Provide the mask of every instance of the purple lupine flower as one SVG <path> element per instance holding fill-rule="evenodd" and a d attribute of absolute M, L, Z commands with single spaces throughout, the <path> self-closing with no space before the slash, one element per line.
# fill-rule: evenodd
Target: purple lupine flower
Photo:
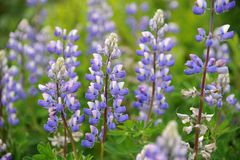
<path fill-rule="evenodd" d="M 31 95 L 36 95 L 37 93 L 36 84 L 38 80 L 43 74 L 47 64 L 50 57 L 45 53 L 47 53 L 46 46 L 48 39 L 48 34 L 46 30 L 45 29 L 38 31 L 33 27 L 29 24 L 27 20 L 22 20 L 18 26 L 17 30 L 14 32 L 10 33 L 10 38 L 7 46 L 10 50 L 10 54 L 9 57 L 10 61 L 16 61 L 18 65 L 19 69 L 19 74 L 22 87 L 25 88 L 26 85 L 29 84 L 28 93 Z M 29 77 L 27 79 L 25 73 L 27 72 L 29 73 Z"/>
<path fill-rule="evenodd" d="M 69 120 L 68 125 L 71 129 L 73 133 L 79 131 L 79 127 L 84 120 L 84 115 L 80 113 L 80 104 L 78 100 L 76 98 L 76 93 L 80 87 L 80 83 L 77 81 L 78 77 L 73 78 L 69 76 L 68 65 L 67 61 L 63 57 L 59 57 L 56 62 L 50 62 L 50 68 L 48 71 L 48 76 L 51 80 L 51 82 L 50 82 L 45 85 L 39 85 L 39 88 L 42 93 L 43 99 L 38 101 L 38 104 L 44 108 L 48 110 L 49 116 L 47 123 L 44 125 L 44 129 L 49 132 L 51 133 L 56 131 L 58 127 L 59 123 L 59 115 L 64 116 L 67 118 L 66 115 L 67 116 L 66 112 L 69 111 L 68 112 L 72 113 L 72 117 Z"/>
<path fill-rule="evenodd" d="M 157 10 L 153 18 L 151 19 L 149 24 L 152 32 L 146 31 L 142 32 L 142 36 L 140 40 L 141 43 L 139 44 L 140 50 L 137 50 L 137 54 L 143 58 L 138 63 L 138 67 L 136 68 L 137 78 L 142 84 L 140 85 L 139 89 L 135 91 L 136 98 L 136 102 L 132 103 L 134 107 L 140 109 L 139 120 L 143 120 L 148 121 L 147 115 L 151 107 L 155 114 L 159 115 L 163 114 L 168 107 L 168 103 L 166 102 L 164 94 L 173 91 L 173 86 L 171 86 L 171 81 L 172 77 L 169 72 L 169 67 L 174 66 L 174 59 L 170 52 L 173 47 L 175 43 L 173 39 L 164 36 L 167 30 L 167 25 L 164 25 L 164 16 L 162 10 Z M 148 84 L 152 84 L 151 88 Z M 154 89 L 154 93 L 152 92 Z"/>
<path fill-rule="evenodd" d="M 240 111 L 240 104 L 238 100 L 236 99 L 234 94 L 229 95 L 226 99 L 227 103 L 232 106 L 234 106 L 237 111 Z"/>
<path fill-rule="evenodd" d="M 231 62 L 230 61 L 230 50 L 228 44 L 222 41 L 217 34 L 215 34 L 215 35 L 212 39 L 212 44 L 210 50 L 210 58 L 215 58 L 217 60 L 222 59 L 226 60 L 227 63 Z M 206 58 L 207 50 L 208 49 L 205 49 L 204 54 L 204 58 Z M 216 33 L 219 31 L 219 29 L 216 29 L 215 32 Z"/>
<path fill-rule="evenodd" d="M 205 11 L 207 7 L 207 3 L 206 0 L 196 0 L 195 4 L 193 8 L 193 13 L 197 15 L 202 15 Z"/>
<path fill-rule="evenodd" d="M 136 36 L 138 31 L 143 31 L 147 29 L 149 21 L 149 17 L 145 15 L 148 10 L 149 10 L 149 6 L 147 2 L 144 2 L 138 6 L 137 3 L 133 2 L 126 5 L 126 10 L 125 8 L 127 15 L 127 20 L 126 22 L 129 27 L 130 27 L 131 31 L 135 37 Z M 139 20 L 137 15 L 139 15 L 139 14 L 143 14 L 143 15 Z"/>
<path fill-rule="evenodd" d="M 217 14 L 221 14 L 222 13 L 230 10 L 234 8 L 236 4 L 235 0 L 215 0 L 214 5 L 214 10 Z M 207 7 L 207 3 L 206 0 L 196 0 L 195 4 L 193 8 L 193 13 L 197 15 L 201 15 L 204 14 Z"/>
<path fill-rule="evenodd" d="M 47 45 L 47 49 L 50 53 L 54 53 L 58 55 L 62 55 L 64 57 L 65 61 L 66 68 L 68 72 L 69 77 L 72 78 L 76 77 L 75 68 L 79 66 L 80 64 L 80 62 L 76 59 L 81 55 L 81 51 L 79 49 L 78 51 L 78 46 L 75 44 L 79 39 L 78 31 L 76 29 L 72 30 L 67 34 L 67 30 L 59 27 L 56 27 L 54 33 L 55 36 L 59 38 L 59 40 L 53 41 L 53 40 Z"/>
<path fill-rule="evenodd" d="M 122 103 L 124 99 L 124 96 L 128 94 L 128 89 L 124 87 L 124 83 L 123 81 L 127 73 L 123 69 L 123 64 L 113 64 L 112 60 L 119 58 L 121 52 L 118 47 L 118 38 L 115 33 L 111 33 L 106 39 L 104 45 L 98 47 L 98 53 L 93 54 L 93 59 L 90 60 L 91 67 L 89 68 L 90 74 L 86 74 L 86 78 L 90 83 L 88 90 L 85 95 L 86 99 L 88 100 L 88 104 L 89 108 L 84 108 L 84 113 L 89 116 L 88 120 L 90 125 L 91 133 L 86 133 L 85 140 L 82 141 L 82 146 L 89 148 L 93 147 L 95 141 L 99 140 L 104 143 L 103 140 L 106 136 L 105 130 L 107 129 L 106 127 L 111 130 L 116 128 L 117 123 L 122 123 L 128 119 L 128 115 L 126 113 L 126 107 Z M 97 127 L 102 119 L 104 119 L 104 124 L 100 124 L 102 126 L 100 132 Z M 112 97 L 112 105 L 109 100 Z M 106 63 L 102 62 L 106 59 Z M 105 70 L 102 69 L 105 68 Z"/>
<path fill-rule="evenodd" d="M 191 60 L 188 60 L 185 64 L 188 68 L 189 69 L 185 69 L 184 72 L 186 75 L 190 75 L 195 74 L 202 72 L 203 64 L 202 60 L 196 55 L 194 54 L 190 54 L 190 56 Z M 207 67 L 207 72 L 210 73 L 222 73 L 220 74 L 228 73 L 228 67 L 226 65 L 226 60 L 223 59 L 215 60 L 215 58 L 210 58 Z"/>
<path fill-rule="evenodd" d="M 107 34 L 113 32 L 115 29 L 115 24 L 111 19 L 113 14 L 112 11 L 111 7 L 108 4 L 106 0 L 88 0 L 88 25 L 87 29 L 88 33 L 87 42 L 89 46 L 89 53 L 96 53 L 97 51 L 97 47 L 99 44 L 101 45 L 102 38 L 103 40 Z"/>
<path fill-rule="evenodd" d="M 234 35 L 234 32 L 232 31 L 228 32 L 228 31 L 230 27 L 230 26 L 231 25 L 228 24 L 224 25 L 220 27 L 217 29 L 216 28 L 215 35 L 218 36 L 221 41 L 228 40 L 228 39 L 232 39 Z"/>
<path fill-rule="evenodd" d="M 215 3 L 215 12 L 219 14 L 227 11 L 234 8 L 236 4 L 235 0 L 216 0 Z"/>
<path fill-rule="evenodd" d="M 232 31 L 228 31 L 231 25 L 224 25 L 218 28 L 214 31 L 213 22 L 214 24 L 214 16 L 213 12 L 220 13 L 232 9 L 235 5 L 235 1 L 216 0 L 211 2 L 211 6 L 210 10 L 213 14 L 210 14 L 210 28 L 209 33 L 206 33 L 205 29 L 201 28 L 198 29 L 198 34 L 195 39 L 199 42 L 205 42 L 206 50 L 204 56 L 204 61 L 196 55 L 190 54 L 191 60 L 187 61 L 185 65 L 188 67 L 184 72 L 186 75 L 190 75 L 198 73 L 202 73 L 201 83 L 199 92 L 196 88 L 181 92 L 187 97 L 194 97 L 199 96 L 199 108 L 190 108 L 193 114 L 191 116 L 184 114 L 177 114 L 182 120 L 183 124 L 188 124 L 183 128 L 189 135 L 195 127 L 195 142 L 193 151 L 190 155 L 190 159 L 197 159 L 200 153 L 203 159 L 211 159 L 211 154 L 216 148 L 216 139 L 208 139 L 206 142 L 204 139 L 206 132 L 208 129 L 207 125 L 203 123 L 207 123 L 212 120 L 213 114 L 203 113 L 204 101 L 210 106 L 217 106 L 219 110 L 224 104 L 224 96 L 230 92 L 229 77 L 229 71 L 227 66 L 228 60 L 223 55 L 219 56 L 212 55 L 215 49 L 214 47 L 221 45 L 221 42 L 232 38 L 234 34 Z M 203 14 L 206 10 L 207 4 L 207 0 L 196 0 L 195 6 L 193 8 L 193 12 L 198 15 Z M 217 81 L 210 83 L 206 80 L 209 73 L 217 73 L 218 77 Z M 236 103 L 232 95 L 227 98 L 227 103 Z M 223 47 L 224 52 L 228 52 L 227 47 Z M 210 141 L 214 141 L 209 144 L 204 144 L 207 142 L 209 143 Z M 240 106 L 236 106 L 237 109 Z"/>
<path fill-rule="evenodd" d="M 16 115 L 16 108 L 14 108 L 13 103 L 22 98 L 24 98 L 25 95 L 21 86 L 18 82 L 15 81 L 15 77 L 17 74 L 17 69 L 14 65 L 10 68 L 8 68 L 7 64 L 7 60 L 6 56 L 5 51 L 0 51 L 0 109 L 3 114 L 3 110 L 5 106 L 7 115 L 7 118 L 8 122 L 12 125 L 17 125 L 19 122 L 19 120 Z M 4 123 L 4 119 L 1 114 L 0 119 L 0 127 L 3 127 Z"/>
<path fill-rule="evenodd" d="M 167 126 L 163 132 L 162 135 L 157 138 L 156 143 L 153 143 L 145 145 L 141 152 L 137 155 L 136 160 L 141 160 L 145 159 L 158 160 L 176 159 L 183 160 L 187 160 L 187 156 L 188 148 L 186 143 L 182 141 L 180 136 L 177 130 L 177 123 L 174 121 L 170 121 Z"/>

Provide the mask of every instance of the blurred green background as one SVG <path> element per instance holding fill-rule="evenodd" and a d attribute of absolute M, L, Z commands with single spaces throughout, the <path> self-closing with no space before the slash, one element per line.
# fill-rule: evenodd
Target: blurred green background
<path fill-rule="evenodd" d="M 167 96 L 170 105 L 169 109 L 163 118 L 165 124 L 172 119 L 176 119 L 176 110 L 182 113 L 188 112 L 189 108 L 198 102 L 197 100 L 187 100 L 182 97 L 180 93 L 182 88 L 187 88 L 198 85 L 200 80 L 200 76 L 186 76 L 183 74 L 184 64 L 190 53 L 195 53 L 201 56 L 203 54 L 204 44 L 195 42 L 195 37 L 198 27 L 202 27 L 208 29 L 209 25 L 209 12 L 202 16 L 197 16 L 192 13 L 192 7 L 195 0 L 179 0 L 179 6 L 176 10 L 172 11 L 172 16 L 170 21 L 179 24 L 180 32 L 170 36 L 175 36 L 178 42 L 176 47 L 174 48 L 173 53 L 176 59 L 176 64 L 171 70 L 173 77 L 173 84 L 175 87 L 175 91 Z M 87 34 L 86 30 L 87 20 L 87 4 L 86 0 L 49 0 L 45 6 L 48 12 L 47 19 L 42 26 L 49 26 L 53 32 L 55 25 L 69 30 L 75 28 L 79 29 L 80 33 L 79 47 L 84 52 L 80 59 L 82 64 L 78 70 L 78 72 L 82 85 L 79 97 L 83 107 L 87 107 L 84 97 L 84 93 L 88 87 L 88 83 L 82 78 L 88 71 L 90 57 L 85 54 L 88 48 L 85 42 Z M 30 156 L 37 153 L 37 144 L 40 142 L 47 142 L 47 134 L 42 127 L 46 120 L 48 112 L 37 105 L 37 99 L 40 97 L 30 97 L 24 102 L 17 102 L 18 114 L 21 122 L 19 126 L 15 127 L 8 127 L 10 131 L 9 138 L 11 140 L 12 150 L 16 159 L 21 159 L 25 156 Z M 233 40 L 228 41 L 231 51 L 230 56 L 232 60 L 229 65 L 230 69 L 232 91 L 240 101 L 240 62 L 240 45 L 239 41 L 240 27 L 239 17 L 240 13 L 240 1 L 237 0 L 237 6 L 229 12 L 216 16 L 214 22 L 215 27 L 225 24 L 230 24 L 232 29 L 236 34 Z M 25 0 L 0 0 L 0 49 L 5 48 L 8 38 L 9 33 L 15 30 L 19 22 L 24 18 L 31 20 L 37 10 L 34 7 L 30 8 L 26 5 Z M 130 29 L 126 24 L 126 20 L 125 5 L 130 2 L 135 2 L 140 3 L 144 0 L 129 1 L 131 0 L 108 0 L 113 10 L 114 14 L 113 19 L 116 24 L 116 31 L 119 35 L 121 39 L 120 45 L 124 52 L 123 61 L 130 65 L 132 61 L 136 61 L 135 51 L 138 47 L 136 43 L 135 37 L 131 36 Z M 231 118 L 240 114 L 234 113 L 226 123 L 234 129 L 234 132 L 230 132 L 222 135 L 221 139 L 218 141 L 219 147 L 215 153 L 213 159 L 239 159 L 240 155 L 240 130 L 236 127 L 240 123 L 231 124 Z M 129 145 L 124 139 L 120 144 L 116 145 L 110 141 L 107 155 L 109 159 L 119 159 L 115 157 L 123 157 L 127 159 L 132 159 L 138 150 L 135 150 L 130 153 L 125 150 L 130 150 Z M 126 105 L 129 113 L 134 116 L 138 112 L 131 107 L 131 104 L 134 100 L 133 92 L 137 87 L 135 80 L 134 66 L 125 66 L 128 73 L 128 77 L 127 87 L 131 90 L 128 96 Z M 147 0 L 150 6 L 150 10 L 147 16 L 152 17 L 155 11 L 160 8 L 166 10 L 168 1 L 162 0 Z M 206 111 L 215 112 L 213 108 L 205 108 Z M 153 134 L 151 138 L 153 141 L 157 136 Z M 92 153 L 92 150 L 85 150 L 85 153 Z M 98 151 L 98 147 L 94 147 L 94 153 Z M 108 152 L 121 152 L 112 155 Z M 48 79 L 43 78 L 43 82 Z M 110 139 L 114 142 L 114 137 Z"/>

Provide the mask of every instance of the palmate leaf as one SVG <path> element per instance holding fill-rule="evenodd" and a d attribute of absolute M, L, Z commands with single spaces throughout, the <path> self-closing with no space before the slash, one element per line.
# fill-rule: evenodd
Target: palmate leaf
<path fill-rule="evenodd" d="M 38 144 L 37 149 L 39 153 L 34 155 L 33 155 L 32 159 L 35 160 L 41 160 L 46 159 L 57 160 L 57 157 L 54 149 L 52 149 L 49 143 L 45 144 L 42 143 Z M 25 157 L 25 160 L 27 160 L 31 157 Z"/>

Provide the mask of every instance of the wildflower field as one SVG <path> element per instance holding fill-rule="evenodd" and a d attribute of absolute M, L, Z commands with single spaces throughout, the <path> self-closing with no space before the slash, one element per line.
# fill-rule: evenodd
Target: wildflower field
<path fill-rule="evenodd" d="M 240 42 L 239 38 L 240 30 L 239 20 L 240 10 L 240 0 L 234 0 L 57 0 L 0 0 L 0 160 L 133 160 L 238 160 L 240 156 Z"/>

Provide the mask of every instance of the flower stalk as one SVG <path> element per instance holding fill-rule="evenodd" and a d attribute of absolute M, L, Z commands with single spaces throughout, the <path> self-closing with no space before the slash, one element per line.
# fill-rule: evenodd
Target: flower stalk
<path fill-rule="evenodd" d="M 202 115 L 204 102 L 205 92 L 206 81 L 207 69 L 210 56 L 210 50 L 211 46 L 208 46 L 207 49 L 206 60 L 204 64 L 203 71 L 203 73 L 201 83 L 201 90 L 199 102 L 199 109 L 197 121 L 197 125 L 200 126 L 201 124 Z M 195 137 L 194 150 L 194 160 L 197 160 L 198 155 L 199 141 L 199 134 L 200 130 L 199 127 L 196 127 Z M 211 0 L 211 8 L 210 25 L 210 31 L 209 35 L 213 33 L 214 14 L 214 0 Z"/>

